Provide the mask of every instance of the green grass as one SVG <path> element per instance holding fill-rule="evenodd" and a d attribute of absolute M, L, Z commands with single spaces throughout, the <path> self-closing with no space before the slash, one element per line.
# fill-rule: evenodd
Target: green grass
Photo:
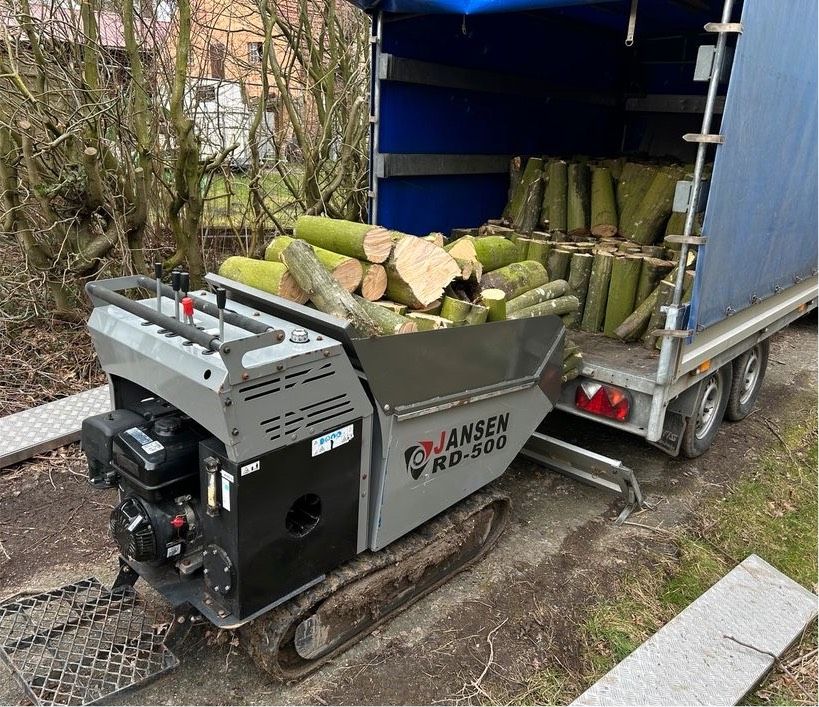
<path fill-rule="evenodd" d="M 214 177 L 207 195 L 204 209 L 203 226 L 207 228 L 231 230 L 249 228 L 253 221 L 253 213 L 250 205 L 249 176 L 243 174 L 233 173 L 228 176 L 221 174 Z M 262 179 L 262 189 L 267 207 L 284 227 L 292 225 L 296 211 L 291 205 L 293 199 L 280 175 L 276 172 L 265 174 Z M 264 217 L 264 226 L 271 229 L 276 227 L 270 218 Z"/>
<path fill-rule="evenodd" d="M 532 675 L 525 691 L 511 698 L 511 702 L 553 704 L 568 703 L 704 592 L 736 564 L 754 552 L 813 592 L 817 578 L 817 427 L 815 411 L 810 419 L 781 432 L 783 444 L 766 452 L 752 470 L 721 499 L 707 503 L 698 513 L 698 520 L 690 530 L 667 534 L 678 550 L 677 558 L 662 560 L 659 565 L 634 572 L 624 579 L 614 598 L 594 606 L 580 626 L 582 644 L 580 668 L 572 671 L 549 669 Z M 816 694 L 816 656 L 808 654 L 817 647 L 815 626 L 747 700 L 752 704 L 815 704 Z"/>

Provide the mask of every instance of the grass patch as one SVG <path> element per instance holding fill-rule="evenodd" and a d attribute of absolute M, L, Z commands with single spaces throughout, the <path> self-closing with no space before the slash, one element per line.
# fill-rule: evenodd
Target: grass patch
<path fill-rule="evenodd" d="M 215 175 L 207 196 L 204 208 L 203 227 L 208 228 L 229 230 L 249 228 L 253 222 L 253 213 L 250 205 L 249 176 L 241 173 L 231 173 L 229 177 L 222 174 Z M 261 183 L 266 205 L 284 227 L 292 225 L 297 210 L 293 202 L 293 198 L 281 177 L 278 173 L 267 173 L 262 178 Z M 276 226 L 269 217 L 264 217 L 264 228 L 272 229 Z"/>
<path fill-rule="evenodd" d="M 782 441 L 762 456 L 753 469 L 722 498 L 703 505 L 692 529 L 667 535 L 679 551 L 677 557 L 659 560 L 655 567 L 641 569 L 626 577 L 612 599 L 593 607 L 580 627 L 582 638 L 580 668 L 575 672 L 550 668 L 532 675 L 524 692 L 512 697 L 511 702 L 558 704 L 570 702 L 751 553 L 755 553 L 813 592 L 817 582 L 817 435 L 816 410 L 808 420 L 779 433 Z M 751 704 L 816 704 L 816 630 L 814 625 L 747 700 Z"/>

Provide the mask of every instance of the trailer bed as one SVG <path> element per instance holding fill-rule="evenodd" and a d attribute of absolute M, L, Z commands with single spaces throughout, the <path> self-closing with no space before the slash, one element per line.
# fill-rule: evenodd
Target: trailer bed
<path fill-rule="evenodd" d="M 647 350 L 640 342 L 628 343 L 602 335 L 573 330 L 569 332 L 569 339 L 580 347 L 583 357 L 583 374 L 601 380 L 606 380 L 605 371 L 611 371 L 617 374 L 617 381 L 611 380 L 607 382 L 623 382 L 624 377 L 642 385 L 638 389 L 648 392 L 654 385 L 658 368 L 659 352 L 655 350 Z"/>

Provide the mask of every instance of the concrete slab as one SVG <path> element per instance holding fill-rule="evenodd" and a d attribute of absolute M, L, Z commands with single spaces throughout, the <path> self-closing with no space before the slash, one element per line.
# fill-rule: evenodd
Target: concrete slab
<path fill-rule="evenodd" d="M 571 704 L 587 706 L 622 705 L 734 705 L 753 689 L 772 667 L 774 663 L 817 616 L 817 597 L 757 556 L 750 555 Z"/>
<path fill-rule="evenodd" d="M 14 414 L 0 418 L 0 469 L 30 458 L 38 454 L 78 440 L 80 435 L 82 421 L 87 417 L 105 412 L 112 409 L 107 385 L 105 385 L 48 403 Z"/>

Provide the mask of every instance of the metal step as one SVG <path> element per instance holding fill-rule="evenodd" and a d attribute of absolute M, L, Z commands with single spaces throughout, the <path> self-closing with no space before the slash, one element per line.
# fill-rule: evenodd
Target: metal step
<path fill-rule="evenodd" d="M 177 666 L 179 661 L 165 645 L 163 625 L 129 585 L 109 590 L 93 577 L 49 592 L 14 598 L 0 604 L 0 656 L 9 666 L 14 677 L 35 705 L 87 705 L 103 701 L 115 694 L 141 684 Z"/>
<path fill-rule="evenodd" d="M 0 418 L 0 468 L 20 462 L 39 454 L 79 440 L 82 422 L 86 417 L 103 413 L 111 409 L 108 386 L 106 385 Z"/>
<path fill-rule="evenodd" d="M 817 597 L 812 593 L 755 555 L 751 555 L 715 584 L 572 703 L 576 705 L 735 705 L 751 691 L 773 666 L 775 662 L 817 616 Z"/>

